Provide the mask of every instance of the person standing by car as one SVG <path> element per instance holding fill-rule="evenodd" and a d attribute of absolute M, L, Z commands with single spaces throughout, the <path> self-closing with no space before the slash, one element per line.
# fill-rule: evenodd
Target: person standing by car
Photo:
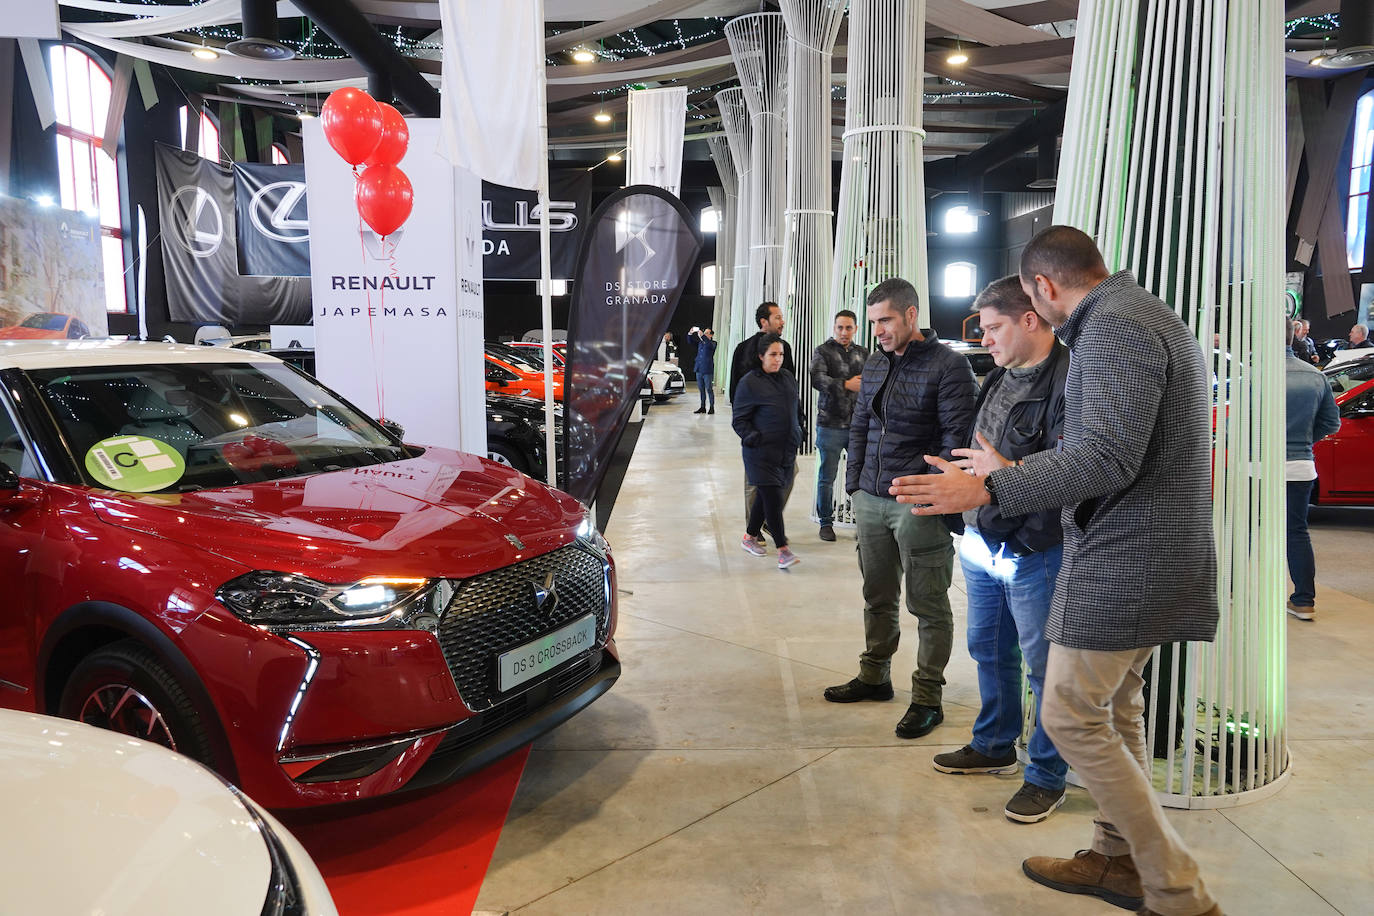
<path fill-rule="evenodd" d="M 1308 363 L 1315 363 L 1318 359 L 1315 344 L 1308 336 L 1310 323 L 1303 319 L 1295 319 L 1292 323 L 1294 332 L 1293 349 L 1296 357 Z"/>
<path fill-rule="evenodd" d="M 1094 241 L 1078 229 L 1057 224 L 1034 236 L 1023 251 L 1019 267 L 1022 287 L 1073 354 L 1065 389 L 1065 422 L 1061 446 L 984 475 L 970 475 L 932 455 L 938 472 L 899 478 L 890 491 L 922 517 L 992 505 L 1008 516 L 1063 507 L 1064 562 L 1046 628 L 1049 647 L 1041 715 L 1046 731 L 1100 808 L 1091 848 L 1069 858 L 1031 857 L 1021 865 L 1028 878 L 1058 891 L 1090 895 L 1147 915 L 1221 916 L 1193 856 L 1166 819 L 1153 786 L 1151 758 L 1145 739 L 1144 668 L 1161 643 L 1214 640 L 1218 619 L 1212 513 L 1212 377 L 1195 336 L 1168 305 L 1138 285 L 1128 271 L 1110 274 Z"/>
<path fill-rule="evenodd" d="M 850 427 L 846 490 L 853 500 L 864 603 L 865 650 L 860 657 L 858 676 L 845 684 L 826 688 L 823 698 L 835 703 L 893 699 L 890 666 L 900 638 L 899 605 L 904 587 L 907 610 L 918 619 L 919 649 L 911 683 L 911 705 L 894 730 L 900 738 L 919 738 L 943 722 L 942 699 L 943 673 L 951 652 L 954 626 L 948 591 L 952 578 L 953 550 L 950 530 L 942 519 L 916 517 L 887 493 L 894 477 L 927 472 L 926 453 L 949 457 L 969 441 L 975 407 L 976 384 L 969 361 L 940 342 L 933 331 L 918 327 L 918 294 L 910 282 L 894 277 L 880 282 L 867 297 L 867 316 L 880 346 L 866 361 Z"/>
<path fill-rule="evenodd" d="M 789 548 L 783 520 L 783 487 L 793 480 L 796 455 L 801 442 L 798 391 L 795 376 L 783 367 L 783 341 L 774 333 L 762 337 L 757 345 L 761 366 L 749 372 L 741 381 L 732 404 L 732 427 L 741 439 L 746 480 L 756 489 L 741 547 L 755 556 L 766 556 L 766 549 L 761 543 L 762 525 L 766 520 L 778 552 L 778 567 L 785 570 L 800 561 Z"/>
<path fill-rule="evenodd" d="M 968 746 L 934 756 L 934 769 L 948 774 L 1013 773 L 1018 769 L 1016 743 L 1022 729 L 1022 662 L 1036 703 L 1040 705 L 1049 645 L 1044 632 L 1062 556 L 1062 530 L 1056 509 L 1006 517 L 993 505 L 964 512 L 965 528 L 959 551 L 968 599 L 967 645 L 977 668 L 981 705 Z M 1062 430 L 1069 355 L 1012 275 L 992 282 L 975 301 L 985 344 L 997 367 L 989 373 L 978 399 L 973 443 L 954 451 L 957 465 L 980 475 L 1056 447 Z M 1067 766 L 1045 732 L 1037 711 L 1024 783 L 1004 807 L 1007 819 L 1034 824 L 1049 817 L 1064 801 Z"/>
<path fill-rule="evenodd" d="M 834 482 L 841 452 L 847 449 L 850 421 L 860 385 L 860 376 L 869 354 L 867 349 L 853 342 L 857 326 L 857 316 L 851 310 L 841 310 L 836 315 L 832 329 L 832 337 L 814 349 L 809 369 L 811 384 L 819 393 L 815 443 L 818 454 L 815 512 L 820 526 L 819 535 L 822 540 L 834 542 L 836 538 L 833 527 L 834 503 Z"/>
<path fill-rule="evenodd" d="M 715 397 L 714 388 L 714 362 L 717 345 L 712 329 L 708 328 L 703 330 L 694 328 L 688 333 L 696 342 L 697 348 L 694 360 L 694 371 L 700 394 L 700 407 L 693 414 L 714 414 Z M 707 406 L 709 396 L 709 411 Z"/>
<path fill-rule="evenodd" d="M 658 349 L 656 356 L 657 361 L 665 365 L 676 365 L 677 359 L 677 347 L 671 331 L 666 331 L 663 336 Z"/>
<path fill-rule="evenodd" d="M 781 308 L 774 302 L 763 302 L 756 310 L 757 333 L 738 344 L 732 355 L 728 392 L 732 403 L 741 379 L 748 373 L 759 366 L 759 345 L 764 336 L 771 335 L 781 337 L 785 322 Z M 783 368 L 795 378 L 796 370 L 790 345 L 783 339 Z M 747 520 L 755 501 L 754 487 L 746 481 L 744 497 L 744 514 Z M 788 478 L 784 484 L 782 493 L 783 507 L 785 508 L 793 488 L 794 478 Z"/>
<path fill-rule="evenodd" d="M 1314 443 L 1340 430 L 1341 420 L 1329 380 L 1322 372 L 1306 364 L 1296 356 L 1294 326 L 1290 324 L 1288 330 L 1288 347 L 1285 360 L 1287 436 L 1286 452 L 1287 524 L 1287 562 L 1294 590 L 1286 602 L 1287 613 L 1299 620 L 1310 621 L 1315 620 L 1315 559 L 1308 528 L 1308 517 L 1312 491 L 1317 475 L 1313 452 Z"/>
<path fill-rule="evenodd" d="M 1368 327 L 1363 324 L 1354 324 L 1348 335 L 1349 346 L 1344 349 L 1355 349 L 1374 348 L 1374 342 L 1369 339 Z"/>

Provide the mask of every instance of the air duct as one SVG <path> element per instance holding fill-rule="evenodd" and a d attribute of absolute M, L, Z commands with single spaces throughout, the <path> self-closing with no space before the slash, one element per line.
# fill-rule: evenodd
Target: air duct
<path fill-rule="evenodd" d="M 1056 168 L 1055 158 L 1057 149 L 1057 138 L 1052 133 L 1041 137 L 1038 147 L 1038 152 L 1036 164 L 1036 178 L 1026 186 L 1031 189 L 1040 190 L 1053 189 L 1057 187 Z"/>
<path fill-rule="evenodd" d="M 1374 65 L 1374 4 L 1367 0 L 1342 0 L 1340 7 L 1340 25 L 1337 51 L 1321 60 L 1320 66 L 1327 69 L 1348 70 Z"/>
<path fill-rule="evenodd" d="M 295 55 L 294 51 L 277 40 L 279 34 L 275 0 L 242 0 L 242 38 L 228 44 L 225 49 L 236 56 L 257 60 L 280 61 L 292 59 Z"/>

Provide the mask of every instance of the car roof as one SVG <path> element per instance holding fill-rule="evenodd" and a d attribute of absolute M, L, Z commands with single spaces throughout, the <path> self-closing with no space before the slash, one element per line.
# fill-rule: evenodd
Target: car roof
<path fill-rule="evenodd" d="M 0 340 L 0 369 L 18 368 L 27 370 L 100 366 L 226 363 L 262 363 L 279 361 L 264 353 L 233 348 L 151 342 L 85 339 L 81 340 Z"/>

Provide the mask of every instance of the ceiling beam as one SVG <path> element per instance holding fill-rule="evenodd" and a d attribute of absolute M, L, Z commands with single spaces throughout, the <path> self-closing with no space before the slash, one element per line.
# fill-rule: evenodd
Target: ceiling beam
<path fill-rule="evenodd" d="M 419 117 L 438 117 L 440 112 L 439 92 L 418 72 L 411 59 L 401 54 L 393 43 L 383 38 L 375 28 L 349 0 L 293 0 L 295 6 L 315 23 L 338 45 L 371 73 L 389 74 L 397 98 Z"/>

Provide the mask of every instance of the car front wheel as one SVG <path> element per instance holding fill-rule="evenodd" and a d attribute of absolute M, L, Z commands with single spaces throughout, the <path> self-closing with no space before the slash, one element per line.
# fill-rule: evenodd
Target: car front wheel
<path fill-rule="evenodd" d="M 59 710 L 61 716 L 158 744 L 219 770 L 207 731 L 195 706 L 183 688 L 156 655 L 135 640 L 125 640 L 101 648 L 82 660 L 74 670 L 61 695 Z"/>

